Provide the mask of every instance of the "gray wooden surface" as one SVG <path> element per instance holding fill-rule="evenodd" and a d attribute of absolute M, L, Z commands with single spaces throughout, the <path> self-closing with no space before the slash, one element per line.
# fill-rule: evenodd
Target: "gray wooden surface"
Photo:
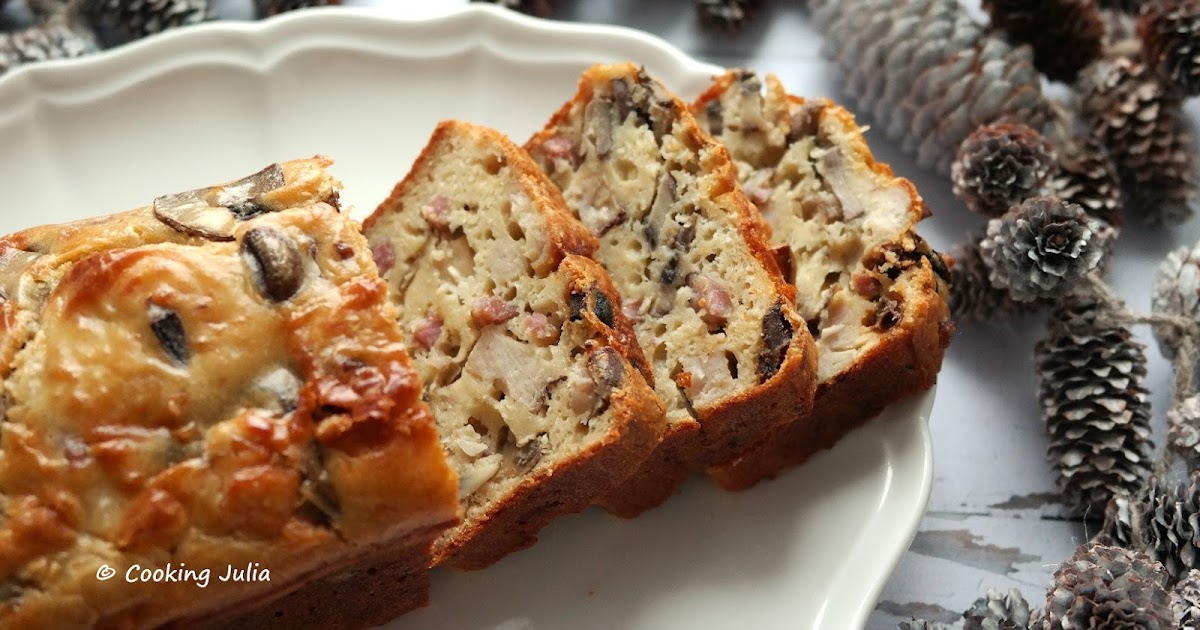
<path fill-rule="evenodd" d="M 1040 604 L 1055 569 L 1089 534 L 1080 520 L 1068 518 L 1057 500 L 1053 474 L 1044 457 L 1046 442 L 1034 394 L 1031 348 L 1041 331 L 1041 321 L 1033 318 L 991 326 L 962 329 L 950 348 L 939 384 L 939 395 L 931 421 L 935 474 L 929 506 L 916 538 L 886 588 L 867 626 L 868 630 L 889 630 L 913 615 L 956 624 L 962 612 L 988 588 L 1019 588 L 1034 605 Z M 818 54 L 822 43 L 800 1 L 763 0 L 764 9 L 739 34 L 707 34 L 697 27 L 687 0 L 610 0 L 606 1 L 560 0 L 555 19 L 625 25 L 657 34 L 696 58 L 725 66 L 744 66 L 778 74 L 789 88 L 805 96 L 828 96 L 841 100 L 835 68 Z M 984 224 L 952 197 L 947 180 L 920 170 L 878 131 L 867 134 L 875 155 L 915 182 L 935 215 L 920 228 L 936 247 L 944 249 Z M 1150 278 L 1156 263 L 1170 248 L 1197 241 L 1197 226 L 1194 220 L 1182 228 L 1159 233 L 1134 227 L 1127 229 L 1118 247 L 1114 285 L 1135 309 L 1148 310 Z M 1157 436 L 1162 434 L 1161 418 L 1169 391 L 1169 367 L 1159 359 L 1146 330 L 1135 331 L 1151 349 L 1149 385 L 1154 395 Z M 795 77 L 811 77 L 815 73 L 821 79 L 797 85 Z M 970 9 L 978 14 L 978 2 L 969 1 Z"/>

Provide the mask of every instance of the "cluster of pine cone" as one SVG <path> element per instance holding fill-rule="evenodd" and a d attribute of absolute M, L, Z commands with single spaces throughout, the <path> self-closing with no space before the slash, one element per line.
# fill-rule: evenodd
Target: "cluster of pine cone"
<path fill-rule="evenodd" d="M 165 31 L 219 18 L 208 0 L 0 0 L 0 9 L 9 4 L 21 4 L 28 19 L 11 30 L 0 32 L 0 76 L 18 65 L 47 60 L 78 57 Z M 341 0 L 254 0 L 256 16 L 261 18 L 300 8 L 322 5 L 339 4 Z"/>

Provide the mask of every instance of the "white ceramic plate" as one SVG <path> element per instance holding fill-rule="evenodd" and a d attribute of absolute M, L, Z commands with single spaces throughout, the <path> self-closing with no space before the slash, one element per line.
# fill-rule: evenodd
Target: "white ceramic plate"
<path fill-rule="evenodd" d="M 158 194 L 233 179 L 280 159 L 323 153 L 337 158 L 336 173 L 346 183 L 344 198 L 361 218 L 403 176 L 437 121 L 455 116 L 494 126 L 522 141 L 573 93 L 577 74 L 592 62 L 632 59 L 689 99 L 700 91 L 717 69 L 688 58 L 654 37 L 622 29 L 541 22 L 487 6 L 475 5 L 436 19 L 415 20 L 348 9 L 311 10 L 256 24 L 220 23 L 186 29 L 90 59 L 25 67 L 0 80 L 0 190 L 5 190 L 0 232 L 142 206 Z M 537 546 L 476 574 L 435 571 L 432 606 L 393 622 L 391 629 L 662 629 L 793 628 L 839 630 L 861 627 L 898 559 L 910 543 L 928 498 L 932 468 L 927 423 L 931 394 L 901 403 L 800 469 L 745 493 L 727 494 L 698 479 L 666 505 L 634 521 L 621 521 L 596 510 L 554 523 Z"/>

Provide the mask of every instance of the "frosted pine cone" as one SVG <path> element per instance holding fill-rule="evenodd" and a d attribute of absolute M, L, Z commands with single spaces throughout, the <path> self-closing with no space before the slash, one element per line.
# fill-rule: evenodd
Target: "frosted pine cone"
<path fill-rule="evenodd" d="M 207 0 L 80 0 L 75 9 L 80 17 L 114 44 L 135 40 L 175 28 L 201 23 L 215 18 Z"/>
<path fill-rule="evenodd" d="M 981 257 L 979 244 L 985 234 L 977 233 L 971 235 L 952 250 L 951 257 L 954 263 L 951 267 L 951 287 L 949 303 L 951 314 L 957 324 L 985 323 L 999 319 L 1030 314 L 1040 310 L 1049 304 L 1046 300 L 1019 302 L 1013 300 L 1008 290 L 995 287 L 989 278 L 990 270 Z"/>
<path fill-rule="evenodd" d="M 1116 307 L 1087 294 L 1067 297 L 1048 319 L 1046 333 L 1034 348 L 1039 401 L 1049 436 L 1048 458 L 1057 473 L 1059 487 L 1067 503 L 1082 515 L 1099 519 L 1112 496 L 1133 495 L 1149 475 L 1152 449 L 1148 392 L 1143 385 L 1146 373 L 1145 351 L 1127 328 L 1109 321 Z"/>
<path fill-rule="evenodd" d="M 505 8 L 540 17 L 547 17 L 554 11 L 555 5 L 554 0 L 483 0 L 481 1 L 493 3 Z"/>
<path fill-rule="evenodd" d="M 255 0 L 255 7 L 256 15 L 260 18 L 264 18 L 283 13 L 305 8 L 321 6 L 332 6 L 341 4 L 341 0 Z"/>
<path fill-rule="evenodd" d="M 1200 568 L 1200 552 L 1196 549 L 1200 544 L 1200 488 L 1197 484 L 1200 479 L 1193 477 L 1189 485 L 1177 484 L 1172 486 L 1153 480 L 1145 490 L 1140 502 L 1144 528 L 1144 551 L 1153 558 L 1162 563 L 1171 577 L 1172 582 L 1185 576 L 1190 570 Z"/>
<path fill-rule="evenodd" d="M 992 27 L 1005 33 L 1014 44 L 1029 43 L 1033 48 L 1035 66 L 1051 80 L 1072 82 L 1082 68 L 1100 56 L 1102 50 L 1101 44 L 1105 28 L 1097 7 L 1093 0 L 983 0 L 983 7 L 990 14 Z"/>
<path fill-rule="evenodd" d="M 1168 432 L 1167 437 L 1168 447 L 1183 458 L 1189 470 L 1195 470 L 1200 469 L 1200 393 L 1183 399 L 1170 409 L 1167 413 Z"/>
<path fill-rule="evenodd" d="M 1003 123 L 981 126 L 969 135 L 961 145 L 951 171 L 954 194 L 972 210 L 989 217 L 999 217 L 1012 206 L 1038 194 L 1057 171 L 1057 160 L 1053 147 L 1040 133 L 1024 125 Z"/>
<path fill-rule="evenodd" d="M 1165 588 L 1166 574 L 1161 565 L 1144 555 L 1117 548 L 1092 545 L 1084 545 L 1079 548 L 1071 559 L 1061 565 L 1054 577 L 1054 584 L 1047 596 L 1043 623 L 1046 630 L 1101 629 L 1172 630 L 1174 619 L 1170 606 L 1171 600 Z"/>
<path fill-rule="evenodd" d="M 1119 170 L 1129 201 L 1129 209 L 1155 224 L 1177 224 L 1191 216 L 1196 180 L 1196 157 L 1193 138 L 1184 125 L 1180 97 L 1166 88 L 1143 62 L 1119 56 L 1097 61 L 1082 72 L 1075 88 L 1081 97 L 1082 114 L 1095 136 L 1103 140 Z"/>
<path fill-rule="evenodd" d="M 1020 122 L 1037 129 L 1045 121 L 1048 109 L 1029 47 L 1014 47 L 997 34 L 986 34 L 957 0 L 809 0 L 814 19 L 824 35 L 824 51 L 845 74 L 844 92 L 908 153 L 915 155 L 918 165 L 947 175 L 963 140 L 980 125 L 1002 122 Z"/>
<path fill-rule="evenodd" d="M 1104 522 L 1101 532 L 1094 538 L 1093 542 L 1109 546 L 1114 546 L 1129 549 L 1141 549 L 1143 545 L 1143 537 L 1144 527 L 1142 523 L 1140 509 L 1135 509 L 1138 505 L 1137 500 L 1125 494 L 1114 496 L 1105 507 Z"/>
<path fill-rule="evenodd" d="M 1200 571 L 1192 570 L 1181 580 L 1177 583 L 1171 594 L 1171 607 L 1176 619 L 1176 627 L 1182 630 L 1200 630 Z"/>
<path fill-rule="evenodd" d="M 1188 572 L 1200 567 L 1200 473 L 1194 473 L 1189 484 L 1169 484 L 1157 478 L 1153 478 L 1131 498 L 1127 498 L 1121 503 L 1110 504 L 1105 530 L 1122 534 L 1112 538 L 1122 541 L 1127 548 L 1144 553 L 1164 566 L 1171 583 L 1183 578 Z"/>
<path fill-rule="evenodd" d="M 1157 268 L 1152 293 L 1151 306 L 1154 313 L 1177 318 L 1195 324 L 1200 324 L 1200 243 L 1193 248 L 1183 247 L 1170 252 Z M 1186 336 L 1196 334 L 1192 329 L 1166 323 L 1159 323 L 1151 327 L 1163 357 L 1174 359 Z M 1200 344 L 1200 339 L 1193 339 L 1195 343 Z"/>
<path fill-rule="evenodd" d="M 986 237 L 980 243 L 981 257 L 990 270 L 989 278 L 994 286 L 1008 289 L 1015 301 L 1029 301 L 1041 298 L 1052 298 L 1076 285 L 1100 265 L 1115 232 L 1111 226 L 1089 215 L 1079 206 L 1053 198 L 1035 197 L 1015 207 L 1003 216 L 989 221 Z"/>
<path fill-rule="evenodd" d="M 989 590 L 985 597 L 977 599 L 969 610 L 965 612 L 963 630 L 1028 630 L 1031 619 L 1030 606 L 1018 589 L 1011 589 L 1007 594 L 997 591 Z"/>
<path fill-rule="evenodd" d="M 1047 187 L 1049 193 L 1068 202 L 1080 205 L 1090 214 L 1116 227 L 1122 224 L 1120 215 L 1121 201 L 1121 188 L 1118 172 L 1105 147 L 1090 137 L 1084 136 L 1072 139 L 1061 146 L 1058 152 L 1060 170 Z"/>
<path fill-rule="evenodd" d="M 759 5 L 759 0 L 693 0 L 698 19 L 703 27 L 732 31 L 739 29 L 751 12 Z"/>
<path fill-rule="evenodd" d="M 98 51 L 98 46 L 95 37 L 89 30 L 64 19 L 56 19 L 44 25 L 7 33 L 0 33 L 0 75 L 4 74 L 15 67 L 24 64 L 48 60 L 78 57 Z"/>
<path fill-rule="evenodd" d="M 1156 0 L 1146 4 L 1138 19 L 1138 32 L 1143 44 L 1142 54 L 1149 64 L 1158 71 L 1168 84 L 1190 95 L 1200 94 L 1200 0 Z"/>

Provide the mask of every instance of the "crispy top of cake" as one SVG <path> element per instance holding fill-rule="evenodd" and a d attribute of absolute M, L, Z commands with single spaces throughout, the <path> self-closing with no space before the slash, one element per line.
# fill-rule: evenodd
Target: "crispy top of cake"
<path fill-rule="evenodd" d="M 6 627 L 156 626 L 179 616 L 222 607 L 251 593 L 276 591 L 360 547 L 456 519 L 456 479 L 444 460 L 438 437 L 366 243 L 353 222 L 337 212 L 337 183 L 326 171 L 328 159 L 315 158 L 278 164 L 231 184 L 160 197 L 153 205 L 109 217 L 33 229 L 0 239 L 0 376 L 4 385 L 0 446 L 0 618 Z M 206 588 L 192 580 L 138 582 L 139 570 L 169 568 L 210 571 Z M 270 583 L 221 583 L 219 575 L 253 564 L 270 572 Z M 103 565 L 115 570 L 114 579 L 96 579 Z"/>

